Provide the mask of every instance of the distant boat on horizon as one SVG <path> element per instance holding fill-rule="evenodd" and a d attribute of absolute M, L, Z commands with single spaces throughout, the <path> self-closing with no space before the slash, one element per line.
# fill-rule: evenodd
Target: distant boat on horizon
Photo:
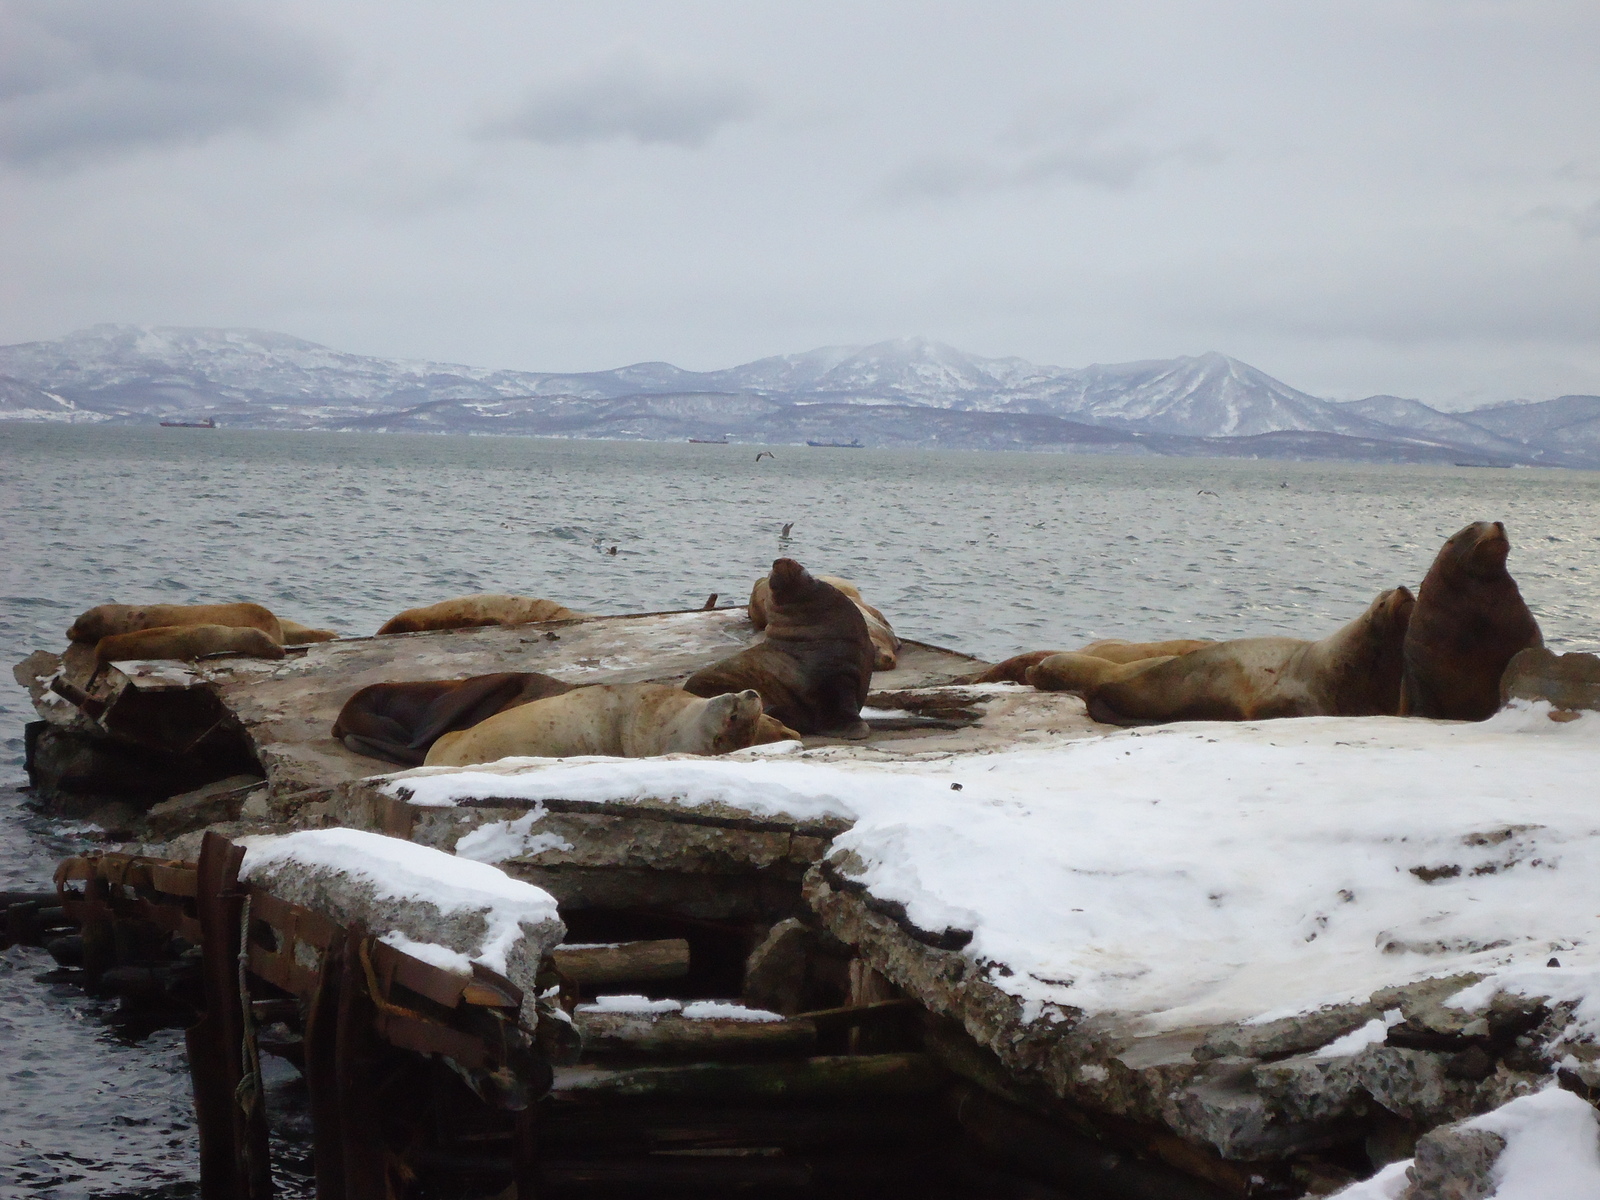
<path fill-rule="evenodd" d="M 189 421 L 166 419 L 159 422 L 162 427 L 193 428 L 217 429 L 214 417 L 208 417 L 198 421 Z"/>
<path fill-rule="evenodd" d="M 694 444 L 729 445 L 727 437 L 717 439 L 691 438 L 687 439 L 689 443 Z"/>
<path fill-rule="evenodd" d="M 806 444 L 810 447 L 825 448 L 864 448 L 858 437 L 849 442 L 807 440 Z"/>

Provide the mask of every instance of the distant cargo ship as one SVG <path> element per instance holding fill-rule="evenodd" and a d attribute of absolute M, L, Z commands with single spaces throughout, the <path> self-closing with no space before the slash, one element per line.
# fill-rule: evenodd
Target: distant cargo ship
<path fill-rule="evenodd" d="M 857 437 L 849 442 L 807 440 L 806 444 L 811 447 L 828 448 L 863 448 L 862 444 Z"/>
<path fill-rule="evenodd" d="M 196 428 L 214 429 L 217 427 L 214 418 L 209 417 L 199 421 L 163 420 L 159 423 L 163 427 Z"/>

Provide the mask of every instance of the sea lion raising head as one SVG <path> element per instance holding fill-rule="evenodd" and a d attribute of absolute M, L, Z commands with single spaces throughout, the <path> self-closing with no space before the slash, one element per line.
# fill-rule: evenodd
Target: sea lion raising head
<path fill-rule="evenodd" d="M 403 611 L 388 621 L 378 630 L 378 635 L 495 626 L 512 626 L 529 623 L 575 619 L 588 615 L 567 608 L 553 601 L 538 598 L 501 594 L 473 594 Z"/>
<path fill-rule="evenodd" d="M 209 605 L 175 605 L 163 604 L 141 605 L 106 604 L 92 608 L 81 614 L 68 630 L 67 636 L 72 642 L 95 643 L 107 637 L 161 627 L 211 625 L 260 629 L 281 646 L 284 642 L 284 633 L 279 620 L 270 610 L 258 604 L 241 602 Z"/>
<path fill-rule="evenodd" d="M 1042 690 L 1081 693 L 1094 720 L 1131 726 L 1181 720 L 1253 720 L 1279 717 L 1393 715 L 1398 709 L 1402 648 L 1415 600 L 1404 586 L 1379 594 L 1360 617 L 1318 642 L 1273 637 L 1217 642 L 1176 656 L 1156 657 L 1120 663 L 1084 654 L 1062 654 L 1047 658 L 1027 671 L 1027 681 Z"/>
<path fill-rule="evenodd" d="M 426 755 L 426 765 L 456 766 L 496 761 L 509 756 L 565 757 L 584 755 L 643 757 L 673 753 L 716 755 L 755 744 L 759 736 L 773 736 L 761 728 L 761 700 L 753 690 L 704 699 L 660 684 L 592 685 L 508 709 L 464 731 L 442 734 Z"/>
<path fill-rule="evenodd" d="M 355 753 L 409 766 L 421 765 L 434 741 L 445 733 L 464 730 L 511 707 L 571 691 L 571 685 L 541 673 L 500 673 L 457 680 L 380 683 L 361 688 L 345 702 L 333 727 L 333 735 Z"/>
<path fill-rule="evenodd" d="M 864 601 L 858 588 L 848 580 L 830 575 L 817 575 L 817 580 L 831 585 L 847 596 L 859 609 L 866 623 L 874 648 L 874 671 L 890 671 L 896 668 L 900 642 L 888 620 L 880 610 Z M 771 602 L 770 576 L 761 576 L 753 586 L 747 608 L 750 621 L 757 631 L 766 629 Z"/>
<path fill-rule="evenodd" d="M 1511 658 L 1521 649 L 1543 645 L 1540 629 L 1506 566 L 1510 545 L 1502 522 L 1474 522 L 1450 537 L 1439 551 L 1421 586 L 1405 646 L 1401 715 L 1482 721 L 1498 709 L 1500 679 Z"/>
<path fill-rule="evenodd" d="M 839 589 L 812 576 L 802 565 L 790 558 L 776 559 L 769 576 L 770 594 L 765 641 L 689 676 L 683 689 L 699 696 L 713 696 L 749 688 L 759 692 L 767 713 L 803 734 L 839 733 L 861 737 L 867 730 L 859 715 L 870 687 L 875 653 L 865 620 L 854 602 Z"/>

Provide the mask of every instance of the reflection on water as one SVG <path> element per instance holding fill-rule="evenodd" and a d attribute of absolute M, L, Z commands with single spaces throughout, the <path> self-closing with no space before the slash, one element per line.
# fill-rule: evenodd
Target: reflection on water
<path fill-rule="evenodd" d="M 545 596 L 582 610 L 607 613 L 698 607 L 711 591 L 737 603 L 778 553 L 854 580 L 904 635 L 991 657 L 1109 637 L 1322 635 L 1359 613 L 1375 593 L 1400 582 L 1416 586 L 1442 539 L 1472 519 L 1504 519 L 1514 541 L 1511 568 L 1555 649 L 1600 646 L 1600 473 L 779 448 L 757 464 L 755 447 L 0 425 L 0 655 L 8 666 L 34 648 L 58 648 L 72 615 L 96 602 L 256 600 L 306 624 L 368 634 L 395 611 L 466 592 L 505 591 Z M 37 950 L 0 956 L 0 1074 L 0 1184 L 26 1195 L 188 1196 L 195 1163 L 179 1035 L 159 1032 L 138 1049 L 117 1043 L 81 995 L 32 982 L 50 963 Z M 13 790 L 0 792 L 0 886 L 39 886 L 75 839 L 25 815 Z M 25 694 L 0 687 L 0 781 L 20 779 Z"/>

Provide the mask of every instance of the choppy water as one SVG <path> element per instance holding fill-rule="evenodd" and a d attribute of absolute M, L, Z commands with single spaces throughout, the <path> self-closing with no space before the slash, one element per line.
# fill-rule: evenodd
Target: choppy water
<path fill-rule="evenodd" d="M 1504 519 L 1514 542 L 1511 568 L 1555 649 L 1600 646 L 1600 473 L 789 448 L 758 464 L 752 447 L 0 425 L 0 657 L 7 666 L 35 648 L 58 648 L 73 614 L 97 602 L 257 600 L 300 622 L 364 634 L 402 608 L 476 590 L 536 594 L 602 614 L 699 606 L 711 591 L 737 603 L 778 553 L 854 580 L 904 635 L 991 657 L 1105 637 L 1322 635 L 1354 616 L 1383 587 L 1417 584 L 1441 541 L 1471 519 Z M 32 982 L 50 963 L 36 950 L 0 955 L 0 1185 L 27 1196 L 186 1196 L 197 1170 L 177 1034 L 159 1033 L 137 1048 L 117 1041 L 84 998 Z M 15 787 L 0 791 L 0 887 L 36 886 L 80 839 L 28 812 Z M 22 724 L 33 716 L 22 691 L 0 685 L 0 784 L 21 780 Z"/>

